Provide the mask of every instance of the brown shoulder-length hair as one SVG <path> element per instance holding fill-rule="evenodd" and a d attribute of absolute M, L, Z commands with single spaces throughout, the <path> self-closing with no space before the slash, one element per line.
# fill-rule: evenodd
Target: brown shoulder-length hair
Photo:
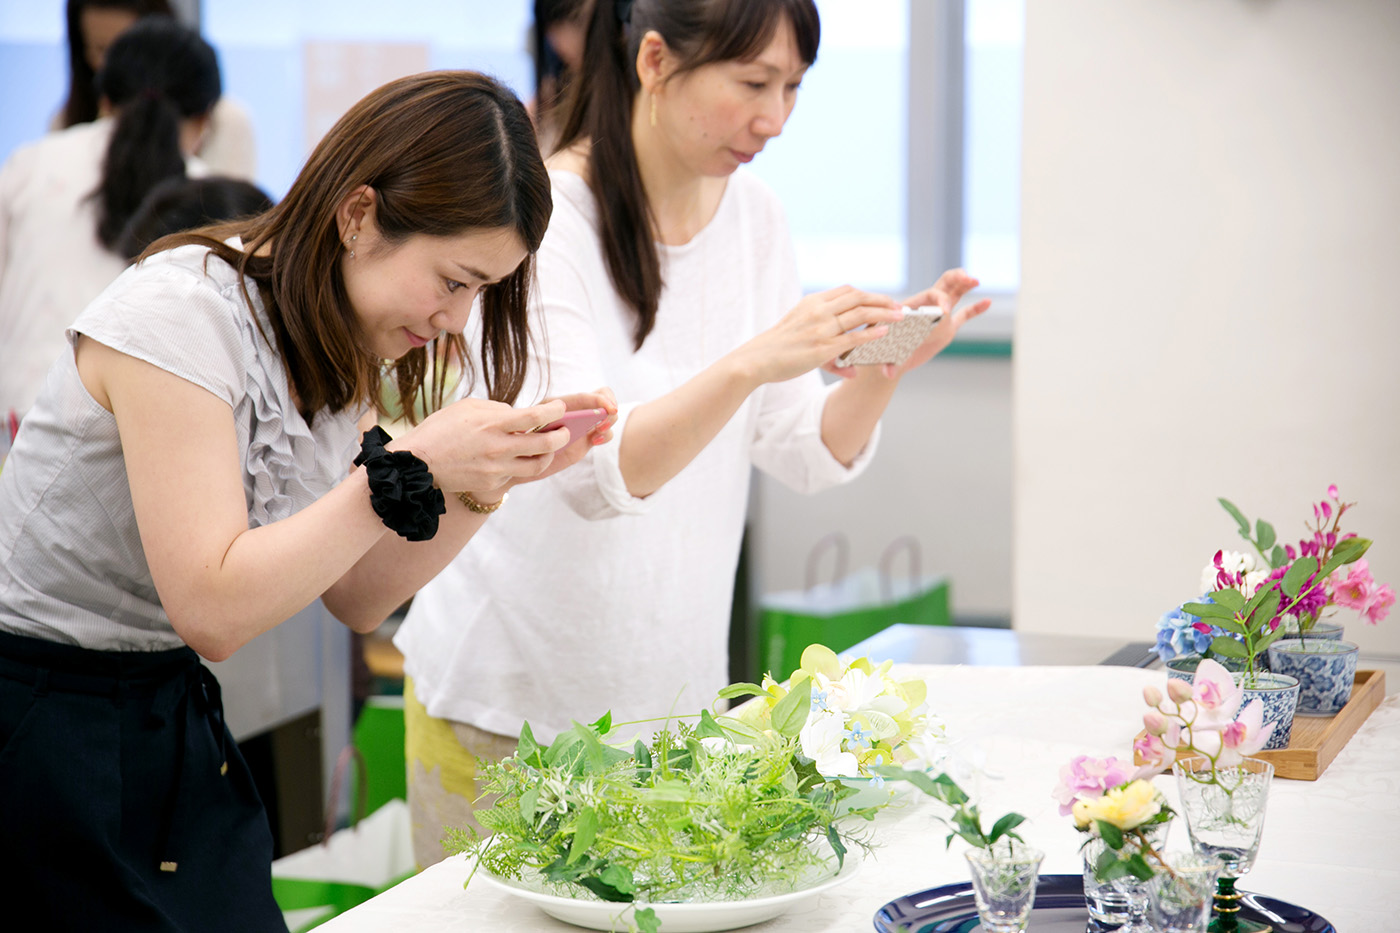
<path fill-rule="evenodd" d="M 604 255 L 613 287 L 636 312 L 635 343 L 639 349 L 653 327 L 663 282 L 652 214 L 643 189 L 631 133 L 632 110 L 641 86 L 635 64 L 642 40 L 648 31 L 655 30 L 681 62 L 673 77 L 714 62 L 752 60 L 764 51 L 784 19 L 792 25 L 800 57 L 808 66 L 815 62 L 820 39 L 820 20 L 812 0 L 597 0 L 588 27 L 579 79 L 574 82 L 558 149 L 583 141 L 590 142 L 589 184 L 597 204 Z"/>
<path fill-rule="evenodd" d="M 495 80 L 473 72 L 447 71 L 416 74 L 384 85 L 353 106 L 320 141 L 283 200 L 262 215 L 157 240 L 144 255 L 190 243 L 203 244 L 260 286 L 275 339 L 305 415 L 367 403 L 386 413 L 379 391 L 382 364 L 370 349 L 346 294 L 339 266 L 345 253 L 336 222 L 336 208 L 357 187 L 368 184 L 378 195 L 376 219 L 382 234 L 392 247 L 415 235 L 452 236 L 480 228 L 512 228 L 529 253 L 513 274 L 480 290 L 483 377 L 490 398 L 512 403 L 522 388 L 529 346 L 528 295 L 534 259 L 553 210 L 549 183 L 527 111 L 513 93 Z M 462 359 L 469 381 L 477 376 L 461 335 L 450 334 L 397 360 L 392 366 L 403 414 L 412 420 L 418 398 L 434 409 L 442 404 L 449 358 Z M 241 251 L 222 242 L 235 234 L 243 239 Z"/>

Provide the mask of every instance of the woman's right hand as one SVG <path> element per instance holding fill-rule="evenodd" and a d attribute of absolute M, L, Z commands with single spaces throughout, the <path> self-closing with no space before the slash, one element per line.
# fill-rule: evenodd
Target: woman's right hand
<path fill-rule="evenodd" d="M 806 296 L 774 326 L 753 338 L 735 351 L 736 361 L 760 384 L 788 380 L 818 367 L 858 346 L 884 335 L 889 329 L 883 325 L 901 318 L 900 305 L 888 296 L 862 291 L 848 285 Z"/>
<path fill-rule="evenodd" d="M 439 410 L 386 447 L 390 449 L 408 449 L 426 462 L 437 486 L 447 492 L 465 491 L 487 493 L 505 486 L 520 478 L 533 478 L 550 468 L 554 453 L 568 442 L 568 431 L 531 433 L 537 428 L 560 418 L 566 410 L 566 403 L 560 399 L 525 408 L 515 408 L 500 402 L 466 397 Z"/>

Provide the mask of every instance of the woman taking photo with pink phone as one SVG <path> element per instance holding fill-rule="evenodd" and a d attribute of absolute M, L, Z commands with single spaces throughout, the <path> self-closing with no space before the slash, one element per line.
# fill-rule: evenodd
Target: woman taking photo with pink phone
<path fill-rule="evenodd" d="M 468 822 L 476 758 L 509 755 L 524 720 L 544 739 L 611 709 L 615 722 L 698 711 L 727 680 L 727 629 L 752 465 L 801 491 L 814 492 L 857 476 L 871 455 L 877 423 L 902 374 L 935 356 L 986 302 L 954 310 L 975 281 L 958 269 L 903 305 L 940 305 L 946 316 L 902 366 L 850 369 L 836 386 L 826 387 L 817 370 L 847 351 L 880 337 L 901 312 L 893 299 L 845 287 L 802 297 L 784 214 L 768 188 L 740 168 L 781 132 L 819 45 L 819 17 L 811 0 L 599 0 L 590 23 L 577 88 L 549 171 L 557 209 L 539 256 L 540 319 L 546 353 L 534 389 L 609 384 L 619 397 L 618 443 L 596 451 L 580 468 L 522 490 L 450 567 L 419 593 L 395 641 L 406 656 L 409 777 L 417 857 L 425 864 L 441 859 L 441 827 Z"/>
<path fill-rule="evenodd" d="M 587 444 L 562 453 L 569 431 L 529 432 L 575 408 L 610 408 L 610 399 L 592 392 L 518 409 L 510 407 L 524 381 L 531 263 L 551 213 L 550 187 L 524 106 L 496 81 L 468 72 L 435 72 L 392 82 L 351 108 L 320 142 L 282 202 L 259 216 L 160 240 L 78 317 L 0 476 L 0 876 L 49 929 L 286 931 L 271 889 L 272 833 L 246 767 L 223 722 L 218 683 L 199 658 L 222 660 L 318 598 L 349 628 L 368 632 L 446 564 L 479 529 L 507 486 L 547 476 L 580 459 Z M 449 404 L 392 440 L 376 426 L 382 378 L 392 375 L 403 411 L 444 391 L 438 373 L 453 346 L 488 396 Z M 460 336 L 470 317 L 480 317 L 480 354 L 466 354 Z M 608 439 L 605 423 L 594 429 L 594 443 Z"/>

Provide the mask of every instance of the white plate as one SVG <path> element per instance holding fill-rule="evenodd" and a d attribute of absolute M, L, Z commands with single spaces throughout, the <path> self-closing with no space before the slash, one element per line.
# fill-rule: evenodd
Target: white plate
<path fill-rule="evenodd" d="M 739 901 L 642 904 L 653 908 L 664 933 L 709 933 L 740 928 L 768 920 L 848 880 L 858 871 L 861 861 L 860 852 L 853 850 L 846 854 L 843 866 L 839 872 L 807 888 L 793 892 Z M 510 894 L 533 903 L 552 917 L 585 928 L 608 931 L 627 929 L 632 904 L 578 899 L 535 891 L 514 880 L 496 877 L 483 868 L 479 873 L 484 880 Z"/>

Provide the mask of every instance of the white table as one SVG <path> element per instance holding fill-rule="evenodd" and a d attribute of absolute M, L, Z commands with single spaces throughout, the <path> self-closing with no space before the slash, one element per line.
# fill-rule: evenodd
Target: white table
<path fill-rule="evenodd" d="M 987 816 L 1015 810 L 1026 815 L 1024 838 L 1047 851 L 1044 873 L 1079 873 L 1079 835 L 1050 797 L 1060 767 L 1077 754 L 1130 756 L 1132 738 L 1140 727 L 1143 685 L 1164 683 L 1164 673 L 1117 667 L 964 667 L 907 665 L 904 669 L 928 677 L 930 704 L 944 717 L 964 752 L 981 759 L 987 775 L 975 789 Z M 1327 917 L 1341 933 L 1400 930 L 1400 694 L 1391 694 L 1316 783 L 1275 779 L 1259 859 L 1239 887 L 1287 900 Z M 930 887 L 968 880 L 961 842 L 944 851 L 945 828 L 933 818 L 937 805 L 921 797 L 881 815 L 870 828 L 876 849 L 855 878 L 790 914 L 751 929 L 760 933 L 870 930 L 875 911 L 894 898 Z M 319 928 L 329 933 L 364 931 L 553 931 L 576 930 L 482 883 L 463 889 L 469 865 L 459 856 L 441 863 Z M 1168 850 L 1188 847 L 1183 817 L 1172 827 Z M 1174 806 L 1178 797 L 1170 774 L 1155 779 Z"/>

